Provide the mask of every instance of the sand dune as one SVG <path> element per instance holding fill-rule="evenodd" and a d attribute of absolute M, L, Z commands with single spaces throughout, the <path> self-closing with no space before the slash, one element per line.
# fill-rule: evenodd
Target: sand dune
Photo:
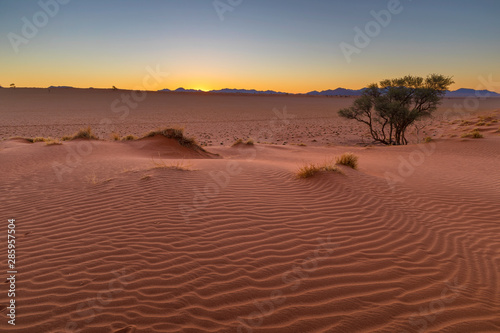
<path fill-rule="evenodd" d="M 399 147 L 306 146 L 265 144 L 206 147 L 207 153 L 180 146 L 171 139 L 159 137 L 124 142 L 73 140 L 56 146 L 16 139 L 0 141 L 0 171 L 2 175 L 2 217 L 17 219 L 18 315 L 16 327 L 8 326 L 5 319 L 0 322 L 0 331 L 19 332 L 408 332 L 500 332 L 500 239 L 500 138 L 497 125 L 480 126 L 483 139 L 462 139 L 459 135 L 476 127 L 473 117 L 470 125 L 444 122 L 440 131 L 447 138 L 424 144 Z M 350 150 L 360 158 L 358 171 L 340 165 L 342 173 L 322 173 L 307 179 L 296 179 L 297 168 L 307 162 L 321 163 Z M 6 316 L 6 293 L 0 295 L 1 313 Z M 6 242 L 0 242 L 0 251 L 6 253 Z M 57 137 L 57 131 L 44 134 Z M 493 117 L 500 120 L 499 111 Z"/>

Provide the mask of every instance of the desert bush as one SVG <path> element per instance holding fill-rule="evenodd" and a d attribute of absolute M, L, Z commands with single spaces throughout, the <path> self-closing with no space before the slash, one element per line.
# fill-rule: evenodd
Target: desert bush
<path fill-rule="evenodd" d="M 62 143 L 57 139 L 55 139 L 49 138 L 45 140 L 46 145 L 62 145 Z"/>
<path fill-rule="evenodd" d="M 120 135 L 117 133 L 113 132 L 111 135 L 111 138 L 115 141 L 120 141 L 121 139 Z"/>
<path fill-rule="evenodd" d="M 311 177 L 320 172 L 335 172 L 342 173 L 340 169 L 339 169 L 334 165 L 327 163 L 326 163 L 322 165 L 311 163 L 309 163 L 299 168 L 296 174 L 297 178 L 307 178 Z"/>
<path fill-rule="evenodd" d="M 338 157 L 337 156 L 336 163 L 336 164 L 343 165 L 350 167 L 354 169 L 357 169 L 358 163 L 358 157 L 352 153 L 345 153 Z"/>
<path fill-rule="evenodd" d="M 254 145 L 254 141 L 251 139 L 249 139 L 245 142 L 243 139 L 239 138 L 233 143 L 232 147 L 233 146 L 235 146 L 241 144 L 250 145 Z"/>
<path fill-rule="evenodd" d="M 463 138 L 483 138 L 483 136 L 478 130 L 473 130 L 473 131 L 466 133 L 464 133 L 460 136 Z"/>
<path fill-rule="evenodd" d="M 81 128 L 78 132 L 71 136 L 64 136 L 62 137 L 62 141 L 66 141 L 78 139 L 85 139 L 94 140 L 98 140 L 98 136 L 94 135 L 89 125 L 89 127 L 82 129 Z"/>
<path fill-rule="evenodd" d="M 191 147 L 195 146 L 200 149 L 203 150 L 197 143 L 193 137 L 188 137 L 184 136 L 184 132 L 183 128 L 166 128 L 162 129 L 158 129 L 150 132 L 146 134 L 143 138 L 149 137 L 153 137 L 157 135 L 161 135 L 167 138 L 171 138 L 176 140 L 183 146 L 187 147 Z"/>
<path fill-rule="evenodd" d="M 131 141 L 136 140 L 139 138 L 133 135 L 128 135 L 124 137 L 120 140 L 125 141 Z"/>

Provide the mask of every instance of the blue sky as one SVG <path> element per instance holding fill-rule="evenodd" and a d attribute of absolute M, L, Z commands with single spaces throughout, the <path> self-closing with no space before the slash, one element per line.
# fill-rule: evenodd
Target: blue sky
<path fill-rule="evenodd" d="M 140 85 L 147 72 L 146 67 L 159 67 L 170 75 L 157 87 L 174 89 L 178 87 L 209 89 L 233 88 L 266 89 L 294 92 L 303 92 L 341 87 L 356 89 L 385 78 L 411 74 L 424 76 L 434 72 L 455 76 L 455 87 L 479 88 L 480 77 L 492 76 L 495 81 L 500 81 L 500 67 L 498 63 L 500 52 L 500 1 L 400 0 L 399 14 L 391 14 L 390 23 L 373 36 L 367 46 L 350 55 L 349 63 L 340 46 L 344 43 L 354 46 L 355 26 L 364 31 L 367 24 L 375 20 L 371 13 L 388 10 L 389 1 L 255 0 L 221 0 L 230 10 L 223 13 L 222 21 L 212 1 L 198 0 L 135 1 L 129 0 L 94 1 L 74 0 L 61 4 L 54 0 L 42 0 L 43 3 L 58 3 L 58 12 L 39 28 L 36 34 L 14 47 L 11 41 L 14 35 L 23 38 L 23 17 L 33 24 L 35 15 L 43 19 L 43 10 L 37 1 L 0 0 L 0 69 L 0 84 L 5 87 L 14 82 L 19 86 L 39 86 L 60 85 L 133 88 Z M 499 85 L 494 90 L 500 92 Z"/>

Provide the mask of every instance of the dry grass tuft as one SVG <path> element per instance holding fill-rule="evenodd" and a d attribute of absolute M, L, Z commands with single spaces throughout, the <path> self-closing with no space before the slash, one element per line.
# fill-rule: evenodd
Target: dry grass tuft
<path fill-rule="evenodd" d="M 99 180 L 95 173 L 94 172 L 86 176 L 86 178 L 87 182 L 93 185 L 95 185 L 99 183 Z"/>
<path fill-rule="evenodd" d="M 111 134 L 111 138 L 115 141 L 120 141 L 121 139 L 120 135 L 118 133 L 114 132 Z"/>
<path fill-rule="evenodd" d="M 322 165 L 315 164 L 313 163 L 309 163 L 299 168 L 296 174 L 297 178 L 309 178 L 321 172 L 333 172 L 342 173 L 340 169 L 339 169 L 334 165 L 326 163 Z"/>
<path fill-rule="evenodd" d="M 466 120 L 461 120 L 461 124 L 460 122 L 459 126 L 466 126 L 473 125 L 474 123 L 474 122 Z"/>
<path fill-rule="evenodd" d="M 358 157 L 352 153 L 345 153 L 338 157 L 337 156 L 336 163 L 336 164 L 343 165 L 350 167 L 354 169 L 357 169 L 358 165 Z"/>
<path fill-rule="evenodd" d="M 242 144 L 251 146 L 254 145 L 254 141 L 252 139 L 248 139 L 246 142 L 242 139 L 240 138 L 238 139 L 234 142 L 232 146 L 236 146 Z"/>
<path fill-rule="evenodd" d="M 10 139 L 23 139 L 27 141 L 32 143 L 41 142 L 45 142 L 47 146 L 48 145 L 59 145 L 63 144 L 57 139 L 54 139 L 50 137 L 46 138 L 42 137 L 28 138 L 15 137 Z"/>
<path fill-rule="evenodd" d="M 64 136 L 62 137 L 62 141 L 66 141 L 78 139 L 98 140 L 98 136 L 94 135 L 89 125 L 89 127 L 82 129 L 81 129 L 76 133 L 72 136 Z"/>
<path fill-rule="evenodd" d="M 192 169 L 192 165 L 184 162 L 183 160 L 179 161 L 172 162 L 167 164 L 164 160 L 159 161 L 155 161 L 153 157 L 152 159 L 153 169 L 170 169 L 184 171 L 191 171 Z M 160 158 L 160 154 L 158 152 L 158 158 Z"/>
<path fill-rule="evenodd" d="M 49 138 L 45 140 L 45 142 L 47 146 L 54 145 L 62 145 L 62 141 L 61 143 L 58 139 L 56 139 Z"/>
<path fill-rule="evenodd" d="M 464 133 L 460 136 L 463 138 L 483 138 L 483 135 L 476 129 L 472 131 L 467 133 Z"/>
<path fill-rule="evenodd" d="M 427 143 L 432 142 L 433 141 L 432 137 L 428 136 L 424 138 L 424 142 Z"/>
<path fill-rule="evenodd" d="M 203 151 L 204 150 L 196 141 L 193 137 L 188 137 L 184 136 L 184 128 L 163 128 L 165 129 L 160 129 L 147 133 L 143 138 L 156 136 L 157 135 L 161 135 L 167 138 L 171 138 L 176 140 L 183 146 L 190 148 L 195 147 Z"/>
<path fill-rule="evenodd" d="M 131 141 L 136 140 L 139 138 L 133 135 L 128 135 L 124 137 L 120 140 L 125 141 Z"/>

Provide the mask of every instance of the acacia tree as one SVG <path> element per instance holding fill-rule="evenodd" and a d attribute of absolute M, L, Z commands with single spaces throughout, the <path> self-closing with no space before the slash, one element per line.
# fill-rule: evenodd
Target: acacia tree
<path fill-rule="evenodd" d="M 378 84 L 370 84 L 363 92 L 362 96 L 356 99 L 351 107 L 342 109 L 338 112 L 340 116 L 349 119 L 354 119 L 367 125 L 373 140 L 389 145 L 404 145 L 408 143 L 405 134 L 408 127 L 418 120 L 431 116 L 444 96 L 449 86 L 454 83 L 453 78 L 437 74 L 431 74 L 425 78 L 413 76 L 407 76 L 400 78 L 383 80 Z"/>

